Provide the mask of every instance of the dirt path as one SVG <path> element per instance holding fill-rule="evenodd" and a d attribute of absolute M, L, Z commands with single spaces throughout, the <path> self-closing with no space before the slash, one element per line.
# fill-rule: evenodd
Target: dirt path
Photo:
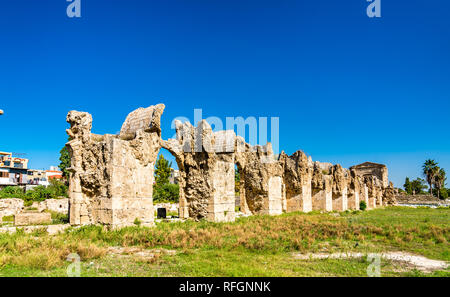
<path fill-rule="evenodd" d="M 389 260 L 396 262 L 402 262 L 413 266 L 417 269 L 425 272 L 429 272 L 437 270 L 441 270 L 446 269 L 449 265 L 447 262 L 438 260 L 429 259 L 423 256 L 410 254 L 403 252 L 389 252 L 385 253 L 380 253 L 381 258 Z M 366 257 L 368 254 L 360 253 L 343 253 L 323 254 L 325 253 L 306 254 L 294 253 L 294 258 L 302 260 L 317 259 L 338 259 L 355 258 L 359 258 Z"/>

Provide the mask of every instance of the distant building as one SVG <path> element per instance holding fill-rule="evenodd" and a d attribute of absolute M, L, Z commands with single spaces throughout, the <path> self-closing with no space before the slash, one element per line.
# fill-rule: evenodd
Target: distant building
<path fill-rule="evenodd" d="M 32 169 L 28 170 L 28 175 L 29 185 L 40 185 L 47 186 L 50 184 L 50 180 L 53 179 L 62 179 L 63 177 L 63 172 L 58 170 L 54 170 L 58 167 L 52 166 L 51 165 L 50 170 L 34 170 Z"/>
<path fill-rule="evenodd" d="M 37 170 L 31 169 L 29 170 L 28 171 L 28 184 L 31 185 L 40 185 L 47 186 L 49 185 L 49 181 L 46 175 L 44 170 Z"/>
<path fill-rule="evenodd" d="M 4 152 L 0 152 L 0 187 L 8 186 L 13 185 L 24 185 L 28 184 L 28 159 L 22 158 L 13 157 L 12 153 Z"/>
<path fill-rule="evenodd" d="M 361 164 L 350 167 L 350 169 L 354 169 L 359 176 L 366 177 L 375 176 L 381 181 L 382 181 L 384 187 L 388 187 L 389 183 L 388 176 L 388 170 L 387 165 L 370 162 L 366 162 Z"/>
<path fill-rule="evenodd" d="M 58 166 L 50 166 L 49 170 L 52 171 L 56 171 L 61 172 Z"/>
<path fill-rule="evenodd" d="M 62 179 L 63 177 L 63 172 L 59 170 L 58 171 L 58 167 L 52 166 L 51 165 L 50 170 L 45 171 L 46 176 L 49 180 L 52 179 Z"/>
<path fill-rule="evenodd" d="M 18 186 L 37 185 L 48 186 L 51 179 L 61 179 L 63 173 L 56 166 L 51 166 L 49 170 L 42 170 L 28 169 L 29 159 L 13 157 L 12 153 L 6 152 L 0 152 L 0 188 L 8 186 Z"/>
<path fill-rule="evenodd" d="M 169 178 L 169 182 L 172 184 L 178 184 L 179 182 L 179 170 L 174 170 L 176 169 L 171 168 L 171 172 Z"/>

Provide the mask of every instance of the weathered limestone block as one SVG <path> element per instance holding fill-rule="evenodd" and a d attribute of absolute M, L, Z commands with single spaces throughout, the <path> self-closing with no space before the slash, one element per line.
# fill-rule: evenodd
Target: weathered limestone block
<path fill-rule="evenodd" d="M 214 133 L 208 123 L 204 119 L 195 128 L 189 123 L 176 122 L 177 139 L 170 139 L 162 142 L 162 146 L 167 149 L 175 156 L 180 173 L 179 183 L 180 187 L 180 195 L 179 204 L 180 218 L 192 218 L 196 220 L 205 219 L 209 221 L 222 222 L 235 220 L 235 196 L 234 192 L 235 162 L 233 148 L 235 140 L 235 135 L 233 131 L 222 131 Z"/>
<path fill-rule="evenodd" d="M 362 183 L 363 185 L 361 193 L 362 197 L 361 195 L 362 198 L 360 198 L 361 201 L 365 201 L 367 207 L 369 204 L 369 196 L 368 192 L 369 193 L 367 184 L 364 183 L 364 180 Z"/>
<path fill-rule="evenodd" d="M 68 214 L 69 210 L 69 199 L 67 198 L 64 198 L 60 199 L 47 199 L 41 202 L 34 202 L 31 207 L 36 209 L 40 212 L 44 211 L 45 210 L 49 210 L 55 212 L 66 214 Z"/>
<path fill-rule="evenodd" d="M 341 165 L 337 164 L 331 168 L 333 179 L 333 186 L 332 184 L 333 192 L 332 196 L 333 204 L 333 210 L 338 211 L 343 211 L 347 210 L 348 206 L 348 184 L 349 174 L 348 170 L 344 169 Z"/>
<path fill-rule="evenodd" d="M 236 146 L 236 163 L 241 173 L 241 187 L 244 191 L 244 198 L 241 194 L 241 211 L 248 214 L 261 214 L 274 215 L 281 214 L 283 210 L 283 168 L 281 162 L 275 159 L 270 142 L 264 146 L 252 146 L 246 143 L 242 137 L 237 137 Z"/>
<path fill-rule="evenodd" d="M 160 146 L 160 128 L 159 120 L 165 105 L 161 104 L 144 109 L 138 109 L 129 115 L 122 127 L 120 135 L 96 135 L 90 133 L 92 126 L 92 117 L 88 113 L 73 111 L 69 112 L 67 120 L 72 127 L 66 131 L 71 139 L 67 144 L 71 158 L 69 195 L 70 211 L 70 221 L 71 225 L 103 224 L 115 227 L 131 225 L 138 219 L 143 225 L 154 225 L 154 218 L 152 192 L 154 165 Z"/>
<path fill-rule="evenodd" d="M 162 103 L 157 105 L 144 108 L 140 108 L 130 113 L 127 117 L 121 129 L 120 133 L 121 137 L 134 139 L 137 131 L 142 130 L 146 132 L 153 133 L 153 132 L 160 136 L 161 132 L 160 120 L 165 107 Z"/>
<path fill-rule="evenodd" d="M 394 186 L 392 182 L 390 182 L 388 187 L 384 189 L 383 196 L 383 205 L 396 205 L 397 202 L 395 196 L 396 195 L 395 192 Z"/>
<path fill-rule="evenodd" d="M 9 198 L 5 199 L 0 199 L 0 222 L 4 216 L 9 216 L 14 215 L 21 212 L 24 208 L 24 200 L 20 199 L 12 198 Z"/>
<path fill-rule="evenodd" d="M 325 169 L 320 162 L 315 162 L 313 167 L 312 184 L 312 209 L 315 210 L 332 211 L 332 185 L 333 179 L 332 175 L 329 175 L 329 168 Z"/>
<path fill-rule="evenodd" d="M 366 176 L 364 179 L 366 186 L 367 184 L 368 190 L 368 209 L 372 209 L 377 207 L 378 206 L 382 205 L 382 198 L 383 190 L 381 181 L 375 176 Z"/>
<path fill-rule="evenodd" d="M 22 212 L 24 213 L 19 213 L 15 215 L 14 220 L 14 224 L 17 226 L 34 225 L 45 224 L 49 224 L 52 222 L 51 215 L 50 213 L 42 212 L 43 213 L 35 212 Z"/>
<path fill-rule="evenodd" d="M 290 212 L 297 211 L 308 212 L 312 211 L 312 189 L 311 184 L 313 172 L 313 165 L 304 152 L 298 151 L 288 157 L 283 151 L 280 156 L 280 161 L 283 167 L 283 179 L 285 187 L 286 203 L 285 211 Z"/>
<path fill-rule="evenodd" d="M 360 199 L 364 199 L 364 196 L 362 195 L 363 185 L 360 177 L 356 174 L 355 170 L 350 170 L 350 175 L 348 187 L 348 209 L 357 210 L 361 209 L 360 208 Z"/>
<path fill-rule="evenodd" d="M 384 188 L 380 187 L 377 189 L 376 202 L 376 207 L 380 207 L 383 206 L 383 189 Z"/>

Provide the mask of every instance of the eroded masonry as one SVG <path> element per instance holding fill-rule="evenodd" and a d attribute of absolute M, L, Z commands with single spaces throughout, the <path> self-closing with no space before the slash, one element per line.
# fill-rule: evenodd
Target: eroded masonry
<path fill-rule="evenodd" d="M 285 212 L 321 210 L 326 211 L 344 211 L 348 209 L 359 209 L 360 201 L 365 201 L 369 209 L 395 203 L 393 185 L 388 180 L 388 171 L 385 165 L 367 162 L 348 169 L 328 163 L 315 162 L 300 150 L 289 156 L 283 152 L 276 158 L 270 143 L 264 146 L 252 146 L 232 131 L 214 131 L 204 119 L 195 127 L 188 123 L 176 122 L 176 139 L 161 139 L 160 120 L 165 106 L 160 104 L 146 108 L 140 108 L 130 113 L 123 124 L 119 134 L 98 135 L 91 133 L 92 116 L 84 112 L 71 111 L 66 118 L 71 127 L 67 131 L 71 140 L 67 143 L 71 158 L 69 197 L 70 224 L 75 225 L 100 224 L 116 227 L 131 225 L 138 220 L 141 224 L 150 226 L 154 224 L 153 196 L 154 166 L 160 149 L 165 147 L 175 158 L 180 172 L 179 181 L 180 188 L 179 209 L 180 218 L 221 222 L 235 221 L 235 167 L 240 172 L 240 210 L 247 215 L 261 214 L 276 215 Z"/>

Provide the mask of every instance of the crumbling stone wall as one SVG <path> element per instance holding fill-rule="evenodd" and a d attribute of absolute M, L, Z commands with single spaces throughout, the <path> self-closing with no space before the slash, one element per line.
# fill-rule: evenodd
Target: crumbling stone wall
<path fill-rule="evenodd" d="M 283 212 L 320 210 L 325 211 L 359 209 L 359 201 L 366 201 L 369 208 L 395 203 L 393 184 L 388 183 L 386 166 L 368 162 L 345 169 L 341 166 L 328 163 L 314 162 L 300 150 L 289 156 L 283 153 L 276 159 L 270 144 L 263 146 L 252 146 L 232 131 L 222 131 L 214 132 L 205 120 L 198 123 L 196 127 L 187 122 L 183 123 L 176 121 L 176 139 L 161 140 L 160 118 L 164 110 L 164 104 L 140 108 L 129 114 L 118 135 L 97 135 L 91 133 L 92 116 L 84 112 L 70 111 L 66 119 L 71 125 L 67 132 L 71 138 L 67 145 L 71 156 L 69 199 L 70 224 L 74 225 L 103 224 L 113 227 L 131 225 L 136 219 L 145 225 L 154 225 L 153 194 L 154 164 L 160 148 L 166 148 L 174 155 L 179 169 L 179 184 L 180 188 L 179 209 L 180 218 L 221 222 L 235 221 L 235 166 L 239 171 L 241 178 L 240 197 L 241 211 L 247 214 L 262 214 L 277 215 Z"/>
<path fill-rule="evenodd" d="M 24 200 L 22 199 L 13 198 L 10 198 L 6 199 L 0 199 L 0 222 L 4 216 L 10 216 L 22 212 L 25 207 L 24 204 Z"/>
<path fill-rule="evenodd" d="M 169 150 L 176 158 L 180 173 L 180 218 L 202 219 L 219 222 L 226 221 L 235 221 L 235 196 L 234 192 L 235 162 L 234 150 L 235 134 L 231 131 L 222 131 L 214 133 L 208 123 L 204 119 L 195 128 L 189 122 L 182 124 L 179 120 L 176 124 L 177 138 L 162 142 L 163 147 Z"/>
<path fill-rule="evenodd" d="M 389 186 L 383 189 L 383 205 L 396 205 L 397 202 L 395 196 L 395 191 L 394 186 L 392 182 L 389 182 Z"/>
<path fill-rule="evenodd" d="M 332 185 L 333 183 L 332 190 L 332 201 L 333 207 L 332 205 L 333 210 L 339 211 L 343 211 L 347 210 L 348 206 L 348 187 L 349 171 L 345 169 L 339 164 L 332 167 L 332 174 L 333 178 Z"/>
<path fill-rule="evenodd" d="M 284 211 L 289 212 L 297 211 L 308 212 L 312 211 L 312 189 L 311 182 L 312 184 L 313 166 L 312 161 L 303 151 L 298 151 L 289 156 L 282 152 L 280 156 L 280 161 L 283 167 L 283 180 L 285 187 L 286 206 Z"/>
<path fill-rule="evenodd" d="M 324 164 L 319 162 L 314 162 L 313 168 L 312 183 L 311 182 L 312 190 L 312 209 L 315 210 L 332 211 L 332 187 L 333 177 L 331 174 L 331 168 L 328 164 Z"/>
<path fill-rule="evenodd" d="M 364 191 L 364 186 L 360 177 L 357 175 L 355 170 L 350 170 L 350 175 L 348 181 L 348 209 L 355 210 L 359 210 L 360 208 L 360 198 L 362 202 L 364 199 L 364 193 L 361 192 Z"/>
<path fill-rule="evenodd" d="M 252 146 L 246 143 L 242 137 L 237 137 L 236 146 L 236 162 L 241 171 L 241 177 L 244 195 L 241 195 L 241 211 L 248 214 L 265 214 L 272 215 L 281 214 L 283 209 L 282 203 L 283 199 L 283 168 L 281 163 L 275 158 L 271 144 L 269 143 L 264 146 Z"/>
<path fill-rule="evenodd" d="M 368 209 L 372 209 L 377 207 L 378 206 L 382 206 L 382 201 L 383 189 L 381 181 L 375 176 L 364 176 L 364 181 L 367 186 L 368 190 Z"/>
<path fill-rule="evenodd" d="M 91 133 L 92 123 L 92 116 L 86 112 L 70 111 L 67 117 L 67 121 L 70 125 L 70 129 L 66 130 L 71 140 L 67 143 L 71 159 L 71 163 L 69 179 L 70 225 L 102 224 L 117 227 L 131 225 L 137 220 L 144 225 L 154 225 L 154 217 L 152 192 L 154 165 L 160 146 L 160 117 L 165 107 L 162 104 L 145 108 L 141 108 L 128 115 L 119 135 L 96 135 Z"/>

